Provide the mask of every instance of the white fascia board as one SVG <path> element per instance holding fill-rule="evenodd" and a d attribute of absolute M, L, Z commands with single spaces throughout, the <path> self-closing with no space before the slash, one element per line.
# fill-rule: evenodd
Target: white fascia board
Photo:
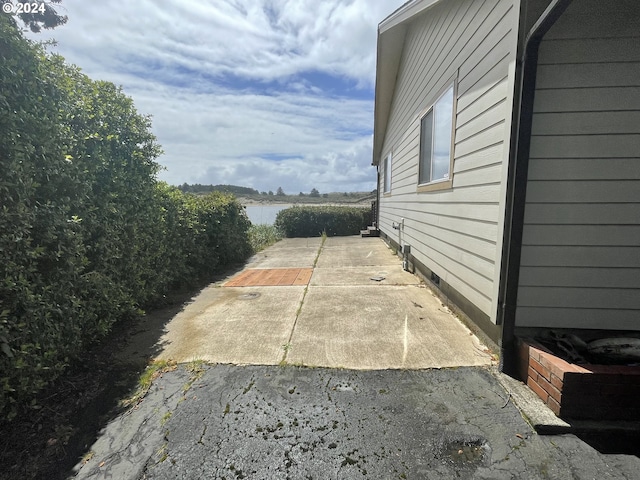
<path fill-rule="evenodd" d="M 409 19 L 421 13 L 427 9 L 444 0 L 411 0 L 405 4 L 381 22 L 378 28 L 379 34 L 381 34 L 388 30 L 393 28 L 398 25 L 403 23 Z"/>

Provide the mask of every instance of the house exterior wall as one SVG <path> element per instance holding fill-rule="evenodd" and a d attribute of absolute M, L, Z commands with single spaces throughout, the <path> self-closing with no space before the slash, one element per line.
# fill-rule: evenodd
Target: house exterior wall
<path fill-rule="evenodd" d="M 640 2 L 633 0 L 606 1 L 582 0 L 573 3 L 546 35 L 540 47 L 534 108 L 516 320 L 517 327 L 534 327 L 618 329 L 640 330 L 640 25 Z"/>
<path fill-rule="evenodd" d="M 393 99 L 379 163 L 383 165 L 386 155 L 392 154 L 391 192 L 381 195 L 379 225 L 382 232 L 400 245 L 410 244 L 413 256 L 480 311 L 491 322 L 495 323 L 496 299 L 504 209 L 504 180 L 507 165 L 513 85 L 513 68 L 516 52 L 519 2 L 511 0 L 448 0 L 439 3 L 416 17 L 408 26 Z M 435 191 L 418 191 L 418 171 L 420 140 L 420 118 L 452 80 L 456 79 L 455 133 L 451 188 Z M 394 230 L 391 224 L 400 222 L 404 218 L 404 228 Z"/>

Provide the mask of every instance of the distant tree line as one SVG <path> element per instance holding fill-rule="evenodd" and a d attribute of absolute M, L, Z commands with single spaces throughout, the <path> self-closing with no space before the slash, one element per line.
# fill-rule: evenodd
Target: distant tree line
<path fill-rule="evenodd" d="M 216 191 L 218 192 L 229 193 L 236 195 L 260 195 L 259 191 L 249 187 L 221 184 L 217 185 L 190 184 L 184 183 L 178 187 L 183 193 L 210 193 Z"/>
<path fill-rule="evenodd" d="M 282 187 L 278 187 L 275 193 L 271 190 L 261 192 L 250 187 L 224 184 L 214 185 L 207 185 L 198 183 L 194 184 L 184 183 L 176 188 L 185 193 L 202 194 L 217 192 L 229 193 L 238 196 L 273 196 L 284 197 L 288 196 L 285 192 Z M 308 194 L 301 192 L 296 196 L 302 197 L 307 196 L 313 198 L 329 198 L 330 194 L 326 193 L 321 194 L 314 186 Z M 376 190 L 369 192 L 343 192 L 341 195 L 345 197 L 353 197 L 365 194 L 375 195 Z M 333 192 L 332 195 L 340 194 L 338 192 Z"/>

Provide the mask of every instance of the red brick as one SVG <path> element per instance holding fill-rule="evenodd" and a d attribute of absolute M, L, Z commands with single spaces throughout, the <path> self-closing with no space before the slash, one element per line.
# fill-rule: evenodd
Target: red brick
<path fill-rule="evenodd" d="M 540 357 L 540 364 L 547 368 L 550 372 L 554 374 L 560 378 L 563 378 L 565 372 L 570 370 L 570 364 L 559 358 L 551 354 L 543 353 Z"/>
<path fill-rule="evenodd" d="M 558 402 L 561 403 L 562 401 L 562 396 L 561 392 L 545 379 L 546 378 L 538 377 L 537 383 L 552 397 Z"/>
<path fill-rule="evenodd" d="M 529 355 L 530 359 L 533 359 L 539 362 L 541 353 L 543 353 L 542 351 L 532 346 L 530 346 L 529 349 Z"/>
<path fill-rule="evenodd" d="M 547 392 L 536 382 L 534 381 L 529 377 L 527 381 L 527 385 L 546 403 L 549 396 Z"/>
<path fill-rule="evenodd" d="M 532 367 L 529 367 L 528 370 L 527 378 L 532 378 L 532 380 L 537 382 L 538 380 L 539 375 L 538 374 Z"/>
<path fill-rule="evenodd" d="M 550 397 L 549 396 L 546 403 L 549 408 L 558 416 L 560 416 L 561 412 L 561 405 L 554 398 Z"/>
<path fill-rule="evenodd" d="M 547 379 L 550 379 L 551 374 L 550 370 L 542 365 L 537 361 L 531 358 L 530 363 L 530 367 L 531 367 L 536 371 L 543 377 Z"/>
<path fill-rule="evenodd" d="M 550 377 L 551 384 L 559 390 L 562 391 L 564 384 L 563 380 L 554 374 L 551 374 L 551 379 Z"/>

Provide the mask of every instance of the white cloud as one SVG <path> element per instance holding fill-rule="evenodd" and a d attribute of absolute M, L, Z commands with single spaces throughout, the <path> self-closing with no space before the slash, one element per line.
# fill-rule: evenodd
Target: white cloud
<path fill-rule="evenodd" d="M 125 93 L 133 97 L 139 112 L 153 114 L 154 131 L 166 153 L 158 161 L 168 169 L 159 176 L 171 183 L 234 183 L 264 190 L 307 191 L 315 187 L 321 191 L 373 189 L 376 174 L 370 164 L 377 23 L 402 4 L 403 0 L 222 0 L 200 1 L 189 0 L 89 2 L 85 0 L 62 0 L 69 23 L 45 35 L 58 39 L 58 51 L 94 79 L 105 79 L 123 86 Z"/>

